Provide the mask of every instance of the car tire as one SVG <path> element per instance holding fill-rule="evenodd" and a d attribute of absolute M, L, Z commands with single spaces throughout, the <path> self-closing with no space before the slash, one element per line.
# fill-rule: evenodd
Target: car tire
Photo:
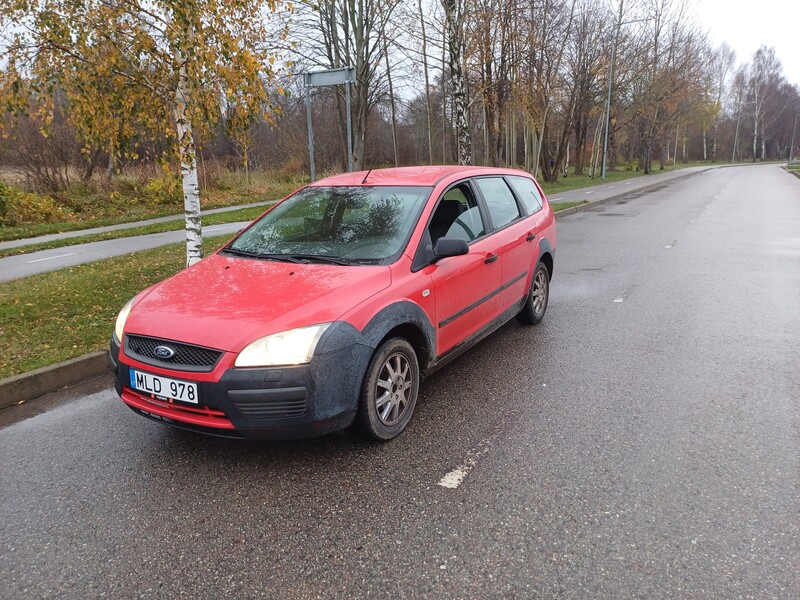
<path fill-rule="evenodd" d="M 547 308 L 549 297 L 549 289 L 550 277 L 547 268 L 543 263 L 539 262 L 533 276 L 530 290 L 523 306 L 517 316 L 517 320 L 521 323 L 527 325 L 535 325 L 541 322 L 544 317 Z"/>
<path fill-rule="evenodd" d="M 371 358 L 363 383 L 356 422 L 357 428 L 361 434 L 374 440 L 387 441 L 399 435 L 405 428 L 412 416 L 417 399 L 420 377 L 417 355 L 412 346 L 403 338 L 395 337 L 382 343 Z"/>

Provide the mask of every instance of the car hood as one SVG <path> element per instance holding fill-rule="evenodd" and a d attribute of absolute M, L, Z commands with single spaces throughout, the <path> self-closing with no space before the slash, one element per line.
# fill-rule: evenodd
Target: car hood
<path fill-rule="evenodd" d="M 390 285 L 390 269 L 385 266 L 345 266 L 321 264 L 298 264 L 214 255 L 150 288 L 137 299 L 126 322 L 125 333 L 151 336 L 205 346 L 237 353 L 255 339 L 292 328 L 334 321 L 347 311 Z"/>

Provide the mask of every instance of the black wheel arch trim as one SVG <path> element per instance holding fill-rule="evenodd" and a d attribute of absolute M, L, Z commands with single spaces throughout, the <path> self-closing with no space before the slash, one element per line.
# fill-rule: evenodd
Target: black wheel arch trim
<path fill-rule="evenodd" d="M 539 262 L 543 262 L 543 257 L 547 254 L 550 258 L 549 264 L 545 263 L 548 269 L 549 280 L 553 278 L 555 251 L 548 238 L 542 237 L 539 241 L 539 255 L 536 260 L 533 271 L 535 271 L 535 265 Z"/>
<path fill-rule="evenodd" d="M 373 352 L 389 333 L 401 327 L 412 327 L 419 332 L 417 339 L 407 340 L 414 346 L 425 344 L 418 356 L 421 371 L 435 357 L 436 341 L 436 333 L 435 329 L 420 306 L 408 300 L 393 303 L 383 308 L 375 314 L 360 332 L 347 321 L 337 321 L 332 324 L 321 338 L 315 353 L 322 354 L 335 351 L 345 346 L 356 343 L 369 347 Z"/>

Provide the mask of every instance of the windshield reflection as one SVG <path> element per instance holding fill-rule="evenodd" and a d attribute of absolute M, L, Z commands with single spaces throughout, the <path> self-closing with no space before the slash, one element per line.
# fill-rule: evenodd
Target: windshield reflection
<path fill-rule="evenodd" d="M 429 187 L 381 187 L 309 187 L 284 201 L 264 216 L 225 249 L 228 253 L 268 259 L 322 262 L 379 264 L 396 258 L 406 245 L 424 204 L 432 191 Z"/>

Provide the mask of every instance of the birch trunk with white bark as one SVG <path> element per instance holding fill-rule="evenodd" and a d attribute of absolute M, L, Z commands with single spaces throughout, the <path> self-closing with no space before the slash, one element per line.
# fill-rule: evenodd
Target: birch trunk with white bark
<path fill-rule="evenodd" d="M 180 158 L 185 215 L 185 225 L 187 246 L 186 253 L 186 266 L 188 267 L 198 262 L 203 258 L 200 204 L 195 142 L 193 133 L 189 102 L 189 86 L 184 65 L 179 70 L 178 84 L 175 96 L 175 115 L 178 146 Z"/>
<path fill-rule="evenodd" d="M 463 33 L 459 7 L 456 0 L 442 0 L 445 13 L 448 40 L 449 60 L 454 108 L 455 112 L 455 122 L 458 144 L 458 161 L 460 165 L 473 165 L 473 155 L 471 135 L 469 123 L 469 109 L 466 91 L 466 85 L 462 65 L 464 54 Z"/>

